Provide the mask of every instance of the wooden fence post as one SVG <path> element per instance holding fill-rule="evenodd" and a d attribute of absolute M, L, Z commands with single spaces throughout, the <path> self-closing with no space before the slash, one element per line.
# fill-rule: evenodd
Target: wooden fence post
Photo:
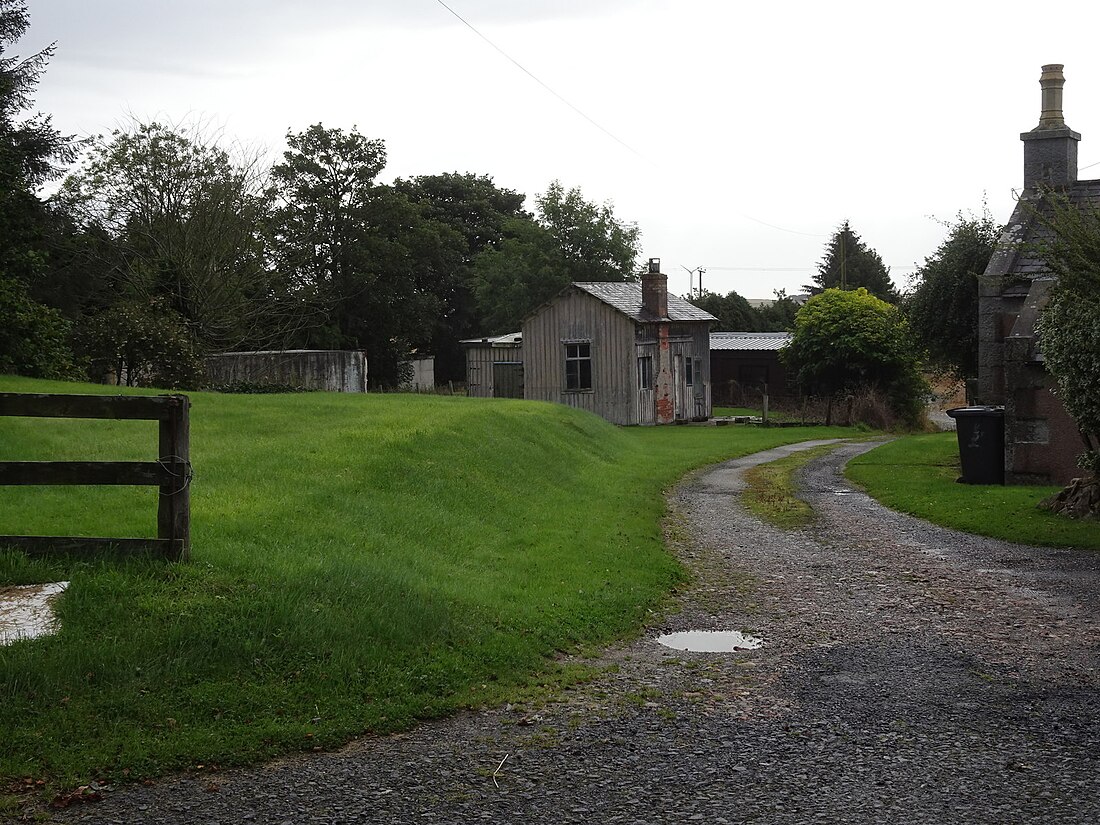
<path fill-rule="evenodd" d="M 171 474 L 171 481 L 159 488 L 160 496 L 158 511 L 158 538 L 169 540 L 177 561 L 186 562 L 190 558 L 190 493 L 191 471 L 189 448 L 189 413 L 190 399 L 186 396 L 173 396 L 168 415 L 159 422 L 159 461 Z"/>

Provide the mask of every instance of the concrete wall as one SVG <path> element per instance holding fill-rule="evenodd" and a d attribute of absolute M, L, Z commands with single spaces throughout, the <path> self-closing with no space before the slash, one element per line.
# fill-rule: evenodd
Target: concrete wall
<path fill-rule="evenodd" d="M 367 387 L 367 354 L 359 351 L 311 350 L 288 350 L 282 351 L 234 352 L 208 356 L 206 360 L 207 378 L 211 386 L 243 383 L 256 384 L 285 385 L 306 389 L 342 392 L 365 392 Z"/>
<path fill-rule="evenodd" d="M 411 366 L 412 372 L 410 378 L 399 389 L 412 392 L 431 392 L 435 386 L 435 371 L 434 367 L 435 361 L 434 356 L 403 362 Z"/>

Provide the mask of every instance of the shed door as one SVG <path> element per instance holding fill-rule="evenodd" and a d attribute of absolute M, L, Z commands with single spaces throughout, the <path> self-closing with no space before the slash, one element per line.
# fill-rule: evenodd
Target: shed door
<path fill-rule="evenodd" d="M 523 364 L 518 362 L 499 362 L 493 364 L 493 396 L 503 398 L 523 398 Z"/>

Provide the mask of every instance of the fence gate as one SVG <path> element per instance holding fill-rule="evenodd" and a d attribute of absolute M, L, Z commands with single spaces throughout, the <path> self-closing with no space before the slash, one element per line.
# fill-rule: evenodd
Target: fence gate
<path fill-rule="evenodd" d="M 150 551 L 178 561 L 188 561 L 190 552 L 190 485 L 192 474 L 189 456 L 189 397 L 181 395 L 144 396 L 112 396 L 0 393 L 0 416 L 8 416 L 159 421 L 159 459 L 152 462 L 0 462 L 0 485 L 158 485 L 160 492 L 156 539 L 130 538 L 98 538 L 51 536 L 0 536 L 0 545 L 14 546 L 34 556 L 54 550 L 88 550 L 114 548 L 125 552 Z"/>

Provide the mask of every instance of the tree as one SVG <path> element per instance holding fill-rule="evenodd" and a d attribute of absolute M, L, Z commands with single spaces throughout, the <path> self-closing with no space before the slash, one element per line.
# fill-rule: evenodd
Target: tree
<path fill-rule="evenodd" d="M 475 290 L 474 262 L 482 252 L 499 249 L 506 234 L 506 227 L 512 219 L 534 220 L 524 209 L 525 196 L 521 193 L 497 186 L 491 177 L 457 172 L 395 180 L 393 188 L 419 206 L 424 218 L 445 225 L 455 232 L 461 240 L 456 249 L 461 259 L 449 272 L 440 272 L 438 280 L 428 286 L 440 303 L 440 311 L 434 321 L 430 348 L 435 357 L 435 373 L 438 381 L 463 380 L 465 373 L 465 353 L 459 340 L 483 333 L 486 327 L 478 312 Z"/>
<path fill-rule="evenodd" d="M 546 192 L 536 197 L 539 222 L 554 238 L 560 247 L 566 264 L 568 281 L 625 281 L 636 277 L 640 252 L 640 231 L 636 225 L 621 222 L 614 215 L 613 205 L 609 202 L 599 205 L 586 201 L 578 187 L 566 191 L 560 182 L 555 180 L 548 187 Z"/>
<path fill-rule="evenodd" d="M 891 303 L 898 303 L 899 297 L 889 275 L 889 271 L 876 251 L 868 247 L 850 227 L 846 219 L 840 226 L 826 247 L 825 257 L 820 261 L 812 284 L 803 287 L 814 296 L 829 288 L 855 289 L 862 287 L 873 295 Z"/>
<path fill-rule="evenodd" d="M 66 178 L 56 200 L 81 232 L 103 239 L 85 249 L 101 258 L 91 263 L 103 271 L 116 299 L 148 306 L 159 302 L 183 319 L 198 349 L 202 352 L 271 345 L 281 341 L 303 315 L 292 286 L 267 264 L 260 229 L 264 220 L 263 171 L 256 153 L 229 154 L 199 128 L 136 123 L 128 131 L 115 130 L 109 138 L 97 138 L 77 169 Z"/>
<path fill-rule="evenodd" d="M 794 326 L 794 321 L 800 306 L 791 298 L 787 295 L 785 289 L 775 290 L 775 299 L 773 303 L 763 307 L 759 311 L 764 331 L 790 331 Z"/>
<path fill-rule="evenodd" d="M 49 116 L 38 114 L 19 122 L 17 116 L 33 104 L 33 93 L 54 49 L 53 45 L 23 60 L 6 52 L 25 32 L 30 24 L 25 0 L 0 0 L 0 318 L 5 319 L 0 334 L 0 372 L 15 372 L 42 377 L 72 377 L 72 357 L 68 344 L 69 328 L 57 312 L 32 299 L 28 288 L 41 279 L 47 263 L 45 236 L 46 212 L 35 192 L 44 183 L 58 174 L 58 165 L 72 158 L 71 141 L 54 130 Z"/>
<path fill-rule="evenodd" d="M 906 321 L 898 308 L 877 298 L 861 287 L 853 290 L 828 289 L 808 301 L 798 312 L 791 341 L 781 352 L 781 356 L 804 392 L 826 396 L 831 402 L 836 398 L 866 390 L 882 393 L 894 413 L 912 427 L 919 422 L 927 387 L 919 372 Z"/>
<path fill-rule="evenodd" d="M 966 217 L 960 212 L 953 223 L 945 224 L 948 234 L 937 249 L 914 274 L 911 282 L 912 290 L 906 297 L 903 305 L 916 343 L 924 349 L 932 366 L 952 373 L 961 379 L 976 375 L 978 358 L 978 281 L 989 262 L 1001 231 L 987 210 L 983 209 L 983 215 Z"/>
<path fill-rule="evenodd" d="M 112 373 L 116 383 L 132 386 L 149 386 L 165 388 L 197 389 L 204 380 L 203 362 L 184 319 L 158 299 L 148 304 L 127 300 L 116 304 L 88 321 L 79 337 L 82 345 L 93 358 L 91 369 L 94 378 L 106 373 Z"/>
<path fill-rule="evenodd" d="M 518 330 L 524 319 L 533 310 L 549 300 L 571 282 L 569 271 L 559 244 L 546 228 L 528 219 L 514 218 L 504 226 L 506 236 L 497 247 L 484 250 L 474 263 L 474 292 L 485 334 L 505 334 Z"/>
<path fill-rule="evenodd" d="M 269 197 L 272 204 L 271 249 L 280 269 L 286 272 L 323 307 L 328 321 L 306 330 L 300 338 L 306 345 L 366 349 L 373 378 L 385 386 L 401 384 L 401 364 L 416 350 L 430 347 L 435 321 L 445 309 L 435 289 L 460 266 L 461 237 L 452 228 L 427 216 L 423 207 L 399 190 L 375 183 L 387 159 L 383 141 L 317 123 L 300 133 L 287 135 L 288 150 L 272 170 Z"/>
<path fill-rule="evenodd" d="M 724 296 L 704 290 L 703 294 L 688 299 L 692 304 L 708 312 L 718 318 L 714 331 L 728 331 L 749 332 L 764 331 L 765 327 L 759 311 L 752 307 L 747 300 L 733 290 Z"/>
<path fill-rule="evenodd" d="M 1048 303 L 1040 317 L 1038 332 L 1046 367 L 1057 380 L 1057 393 L 1080 429 L 1085 450 L 1078 462 L 1088 473 L 1085 483 L 1050 502 L 1054 507 L 1075 514 L 1100 515 L 1100 389 L 1100 227 L 1100 209 L 1071 203 L 1061 193 L 1044 192 L 1037 218 L 1050 230 L 1050 237 L 1041 251 L 1057 278 Z"/>

